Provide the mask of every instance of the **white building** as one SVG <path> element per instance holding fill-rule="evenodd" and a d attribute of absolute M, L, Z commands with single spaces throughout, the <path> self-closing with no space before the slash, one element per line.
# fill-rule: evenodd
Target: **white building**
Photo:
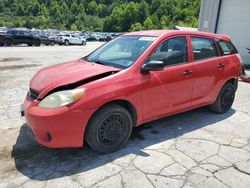
<path fill-rule="evenodd" d="M 246 48 L 250 48 L 250 0 L 201 0 L 201 4 L 199 22 L 199 26 L 198 30 L 217 33 L 226 34 L 230 36 L 232 40 L 239 52 L 242 58 L 244 63 L 250 67 L 250 55 Z"/>

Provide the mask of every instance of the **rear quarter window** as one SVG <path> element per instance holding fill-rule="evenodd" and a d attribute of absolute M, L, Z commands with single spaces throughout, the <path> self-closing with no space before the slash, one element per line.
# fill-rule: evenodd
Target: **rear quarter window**
<path fill-rule="evenodd" d="M 224 55 L 229 55 L 238 53 L 238 52 L 234 46 L 231 42 L 222 40 L 218 40 L 217 42 L 223 56 Z"/>

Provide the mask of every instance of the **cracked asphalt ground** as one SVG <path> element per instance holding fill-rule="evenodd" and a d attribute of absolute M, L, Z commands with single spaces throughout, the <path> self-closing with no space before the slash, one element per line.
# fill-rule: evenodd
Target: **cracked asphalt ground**
<path fill-rule="evenodd" d="M 115 153 L 104 155 L 100 155 L 92 151 L 89 147 L 70 149 L 49 149 L 39 145 L 32 139 L 24 119 L 20 117 L 19 109 L 28 89 L 28 83 L 34 73 L 39 69 L 49 65 L 79 58 L 98 47 L 101 43 L 88 43 L 87 46 L 74 46 L 66 47 L 62 46 L 46 47 L 0 47 L 0 187 L 96 187 L 168 187 L 173 188 L 178 187 L 225 188 L 223 187 L 250 188 L 250 84 L 240 82 L 234 105 L 228 113 L 220 115 L 210 112 L 206 107 L 151 122 L 134 129 L 131 138 L 125 148 Z"/>

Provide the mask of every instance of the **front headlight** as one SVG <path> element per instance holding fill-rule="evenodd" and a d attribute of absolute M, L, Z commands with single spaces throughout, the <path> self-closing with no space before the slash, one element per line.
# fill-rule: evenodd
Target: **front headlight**
<path fill-rule="evenodd" d="M 67 105 L 74 102 L 78 100 L 84 96 L 85 90 L 82 88 L 78 88 L 80 89 L 67 90 L 59 91 L 51 94 L 44 98 L 38 105 L 39 107 L 52 109 L 55 108 Z"/>

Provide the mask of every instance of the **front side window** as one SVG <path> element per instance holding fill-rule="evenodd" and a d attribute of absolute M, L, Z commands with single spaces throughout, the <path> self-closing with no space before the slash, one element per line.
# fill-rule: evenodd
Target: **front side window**
<path fill-rule="evenodd" d="M 178 37 L 169 39 L 162 43 L 155 51 L 151 56 L 150 59 L 150 61 L 163 61 L 165 65 L 165 66 L 169 66 L 178 64 L 187 63 L 188 61 L 188 57 L 187 42 L 186 37 L 182 36 L 184 37 Z"/>
<path fill-rule="evenodd" d="M 191 37 L 192 46 L 193 50 L 194 60 L 200 60 L 214 57 L 218 56 L 215 44 L 211 39 L 199 37 Z"/>
<path fill-rule="evenodd" d="M 223 55 L 227 55 L 234 54 L 238 53 L 236 49 L 231 42 L 222 40 L 219 40 L 218 42 L 219 46 L 221 49 Z"/>
<path fill-rule="evenodd" d="M 85 58 L 88 62 L 89 61 L 110 66 L 112 66 L 123 69 L 127 68 L 133 64 L 141 55 L 157 38 L 158 37 L 140 36 L 122 36 L 108 43 L 107 43 L 95 51 Z"/>

